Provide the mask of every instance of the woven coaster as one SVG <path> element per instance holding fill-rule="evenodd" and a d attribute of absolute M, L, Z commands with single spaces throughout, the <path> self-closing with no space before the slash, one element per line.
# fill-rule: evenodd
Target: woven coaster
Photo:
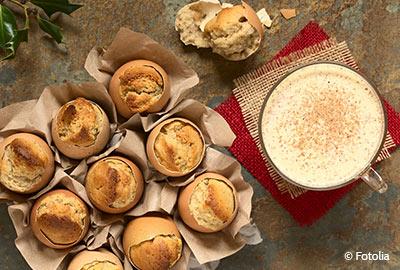
<path fill-rule="evenodd" d="M 289 193 L 293 199 L 305 193 L 307 190 L 291 184 L 284 180 L 272 167 L 268 162 L 263 152 L 258 134 L 258 121 L 260 112 L 264 99 L 259 97 L 265 97 L 277 81 L 285 74 L 294 68 L 302 65 L 319 61 L 331 61 L 343 63 L 359 71 L 359 69 L 345 41 L 337 43 L 335 39 L 330 39 L 293 53 L 285 57 L 279 58 L 264 65 L 250 73 L 244 75 L 238 78 L 234 81 L 236 88 L 232 91 L 238 101 L 241 108 L 246 126 L 255 142 L 262 156 L 270 175 L 276 183 L 279 190 L 283 193 Z M 383 148 L 378 158 L 377 162 L 390 157 L 389 148 L 396 146 L 391 136 L 388 131 Z"/>

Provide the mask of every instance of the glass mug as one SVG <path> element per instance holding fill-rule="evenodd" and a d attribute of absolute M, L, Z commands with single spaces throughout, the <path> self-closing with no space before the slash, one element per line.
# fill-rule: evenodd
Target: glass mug
<path fill-rule="evenodd" d="M 258 132 L 262 149 L 269 163 L 282 178 L 290 183 L 308 190 L 314 190 L 319 191 L 336 189 L 349 184 L 360 178 L 369 185 L 369 186 L 380 193 L 384 193 L 388 187 L 380 175 L 372 168 L 372 164 L 377 160 L 385 142 L 387 130 L 387 117 L 382 98 L 376 89 L 370 81 L 357 71 L 350 67 L 341 63 L 326 61 L 322 61 L 300 66 L 290 71 L 278 80 L 266 96 L 259 115 Z M 321 65 L 321 64 L 334 69 L 336 68 L 342 72 L 349 72 L 356 78 L 369 86 L 369 90 L 376 94 L 377 100 L 376 105 L 380 107 L 382 113 L 378 116 L 383 118 L 383 122 L 381 132 L 382 136 L 379 140 L 379 147 L 377 147 L 369 157 L 369 162 L 361 169 L 354 171 L 353 177 L 339 183 L 334 183 L 331 185 L 321 187 L 304 184 L 304 181 L 300 181 L 296 180 L 296 177 L 289 177 L 279 169 L 279 165 L 272 159 L 268 149 L 267 149 L 265 141 L 268 140 L 270 135 L 263 135 L 263 126 L 268 124 L 264 124 L 263 118 L 267 115 L 266 117 L 272 117 L 272 112 L 270 112 L 272 105 L 268 107 L 268 110 L 266 111 L 267 104 L 275 90 L 280 86 L 283 81 L 294 73 L 310 67 L 316 69 L 323 67 L 313 65 Z"/>

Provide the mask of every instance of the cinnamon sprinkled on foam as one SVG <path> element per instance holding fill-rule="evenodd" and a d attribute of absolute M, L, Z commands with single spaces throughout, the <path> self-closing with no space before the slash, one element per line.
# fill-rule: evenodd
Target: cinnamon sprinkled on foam
<path fill-rule="evenodd" d="M 344 183 L 353 178 L 367 166 L 377 151 L 384 135 L 384 115 L 379 98 L 368 83 L 358 74 L 341 66 L 330 64 L 319 64 L 306 67 L 293 73 L 283 80 L 271 95 L 263 113 L 263 123 L 262 132 L 265 147 L 275 166 L 288 177 L 305 186 L 319 188 L 334 186 Z"/>

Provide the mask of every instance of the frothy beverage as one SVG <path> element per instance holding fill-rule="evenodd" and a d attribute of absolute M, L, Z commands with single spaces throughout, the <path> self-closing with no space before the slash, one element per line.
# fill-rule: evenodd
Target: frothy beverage
<path fill-rule="evenodd" d="M 324 63 L 319 63 L 302 68 L 287 76 L 274 90 L 268 100 L 262 115 L 261 123 L 262 140 L 266 151 L 274 166 L 286 177 L 303 186 L 311 188 L 325 188 L 334 187 L 345 183 L 355 178 L 368 167 L 379 150 L 385 135 L 385 117 L 381 101 L 371 85 L 359 74 L 346 67 L 334 64 Z"/>

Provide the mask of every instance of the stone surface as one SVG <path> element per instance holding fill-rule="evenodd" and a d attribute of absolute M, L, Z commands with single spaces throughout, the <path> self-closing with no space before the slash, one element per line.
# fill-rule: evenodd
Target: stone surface
<path fill-rule="evenodd" d="M 229 62 L 205 49 L 199 50 L 192 47 L 184 47 L 173 27 L 175 13 L 190 0 L 178 0 L 82 1 L 85 6 L 70 17 L 62 16 L 56 20 L 62 24 L 66 40 L 65 46 L 59 47 L 38 30 L 34 22 L 29 43 L 21 46 L 15 59 L 0 64 L 0 107 L 16 102 L 37 97 L 46 85 L 65 81 L 80 82 L 91 80 L 83 68 L 86 55 L 95 44 L 107 46 L 122 25 L 145 33 L 173 51 L 199 73 L 201 83 L 190 91 L 190 96 L 215 107 L 229 95 L 233 86 L 232 79 L 251 70 L 269 59 L 299 31 L 311 19 L 318 21 L 331 36 L 335 36 L 339 41 L 346 40 L 362 70 L 375 83 L 382 94 L 400 112 L 400 83 L 399 76 L 400 66 L 399 3 L 395 0 L 384 0 L 370 1 L 364 0 L 284 1 L 248 1 L 256 10 L 264 7 L 275 18 L 273 27 L 267 31 L 265 40 L 260 51 L 255 57 L 239 63 Z M 322 269 L 329 268 L 364 269 L 400 269 L 400 263 L 400 163 L 400 151 L 396 151 L 391 159 L 382 163 L 378 169 L 389 182 L 389 190 L 384 196 L 373 192 L 365 185 L 359 185 L 320 220 L 310 227 L 301 228 L 277 202 L 245 171 L 245 176 L 255 189 L 253 216 L 263 234 L 264 242 L 257 246 L 250 246 L 222 262 L 219 269 Z M 18 270 L 29 269 L 14 245 L 15 234 L 4 204 L 0 208 L 0 268 Z M 390 255 L 390 262 L 345 261 L 343 256 L 346 251 L 378 252 L 382 251 Z M 287 21 L 279 15 L 279 8 L 296 8 L 299 16 Z"/>

